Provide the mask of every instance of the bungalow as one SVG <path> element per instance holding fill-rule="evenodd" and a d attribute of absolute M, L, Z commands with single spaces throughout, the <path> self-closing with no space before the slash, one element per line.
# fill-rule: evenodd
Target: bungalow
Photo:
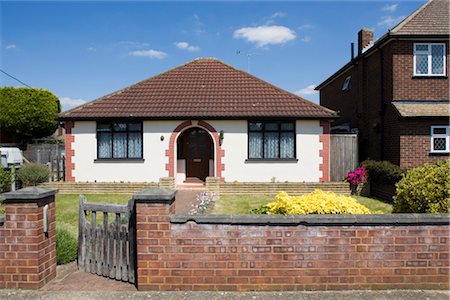
<path fill-rule="evenodd" d="M 66 180 L 80 182 L 106 182 L 121 181 L 144 182 L 158 181 L 162 177 L 175 177 L 177 183 L 198 181 L 210 177 L 219 177 L 222 181 L 269 182 L 274 178 L 281 181 L 329 182 L 329 133 L 330 121 L 338 116 L 335 112 L 297 96 L 213 58 L 200 58 L 60 114 L 60 120 L 66 124 Z"/>

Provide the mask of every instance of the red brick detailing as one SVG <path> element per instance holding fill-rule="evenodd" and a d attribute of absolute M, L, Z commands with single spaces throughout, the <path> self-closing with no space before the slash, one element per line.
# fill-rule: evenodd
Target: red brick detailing
<path fill-rule="evenodd" d="M 138 285 L 138 290 L 221 290 L 226 291 L 279 290 L 334 290 L 363 289 L 449 289 L 449 225 L 399 226 L 395 225 L 377 226 L 357 225 L 351 226 L 337 225 L 333 226 L 255 225 L 198 224 L 190 222 L 180 224 L 170 223 L 169 215 L 173 208 L 165 204 L 136 203 L 136 210 Z"/>
<path fill-rule="evenodd" d="M 321 120 L 320 125 L 322 129 L 322 133 L 319 140 L 322 144 L 322 148 L 320 151 L 320 157 L 322 158 L 322 162 L 319 167 L 319 170 L 322 171 L 322 177 L 320 178 L 320 182 L 329 182 L 330 180 L 330 121 L 326 120 Z"/>
<path fill-rule="evenodd" d="M 168 158 L 168 163 L 166 164 L 166 168 L 169 177 L 175 177 L 175 171 L 176 155 L 175 151 L 176 141 L 179 133 L 184 129 L 192 125 L 192 121 L 185 121 L 177 126 L 173 132 L 170 137 L 169 144 L 169 148 L 165 153 Z M 198 126 L 202 127 L 210 132 L 213 137 L 215 144 L 215 162 L 216 176 L 224 180 L 222 176 L 222 172 L 224 169 L 224 165 L 222 162 L 222 158 L 224 157 L 225 153 L 221 147 L 219 141 L 219 133 L 215 129 L 215 128 L 208 123 L 204 121 L 198 121 Z"/>
<path fill-rule="evenodd" d="M 0 228 L 0 288 L 10 288 L 37 289 L 43 286 L 56 276 L 56 224 L 54 195 L 53 200 L 49 205 L 48 216 L 49 214 L 49 228 L 48 235 L 44 234 L 43 206 L 40 206 L 36 203 L 9 203 L 5 204 L 6 213 L 5 222 Z"/>
<path fill-rule="evenodd" d="M 191 126 L 192 122 L 190 120 L 186 121 L 185 121 L 177 126 L 172 133 L 169 140 L 169 148 L 165 153 L 166 157 L 168 157 L 168 162 L 166 165 L 166 169 L 168 172 L 168 176 L 171 177 L 175 177 L 175 170 L 176 156 L 175 149 L 176 139 L 180 131 L 187 127 Z"/>
<path fill-rule="evenodd" d="M 65 147 L 66 155 L 65 159 L 66 171 L 66 182 L 73 182 L 75 181 L 75 177 L 73 176 L 73 172 L 75 168 L 75 164 L 73 162 L 73 158 L 75 154 L 74 148 L 73 150 L 72 147 L 72 143 L 75 142 L 75 137 L 72 132 L 72 130 L 74 126 L 74 122 L 70 121 L 69 121 L 65 123 L 66 134 L 65 137 Z"/>

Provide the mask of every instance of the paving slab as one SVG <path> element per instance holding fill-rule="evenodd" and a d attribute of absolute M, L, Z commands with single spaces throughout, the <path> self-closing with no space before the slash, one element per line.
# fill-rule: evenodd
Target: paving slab
<path fill-rule="evenodd" d="M 276 299 L 289 300 L 296 300 L 300 299 L 309 300 L 343 300 L 347 299 L 358 300 L 401 300 L 405 299 L 410 300 L 448 300 L 450 295 L 448 291 L 399 290 L 377 291 L 328 291 L 324 292 L 320 291 L 308 292 L 213 292 L 134 292 L 130 291 L 112 292 L 62 291 L 42 291 L 20 290 L 0 290 L 0 299 L 5 300 L 57 300 L 61 299 L 65 300 L 88 299 L 96 300 L 117 299 L 176 300 L 220 300 L 224 299 L 231 300 L 272 300 Z"/>

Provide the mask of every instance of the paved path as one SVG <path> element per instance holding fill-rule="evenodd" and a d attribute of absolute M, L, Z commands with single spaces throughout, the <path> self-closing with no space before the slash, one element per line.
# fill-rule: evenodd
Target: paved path
<path fill-rule="evenodd" d="M 197 200 L 197 195 L 201 192 L 205 190 L 201 189 L 196 188 L 198 189 L 181 189 L 177 190 L 176 199 L 176 214 L 188 214 L 189 212 L 192 208 L 192 204 L 196 202 Z"/>
<path fill-rule="evenodd" d="M 136 291 L 135 285 L 107 278 L 97 275 L 85 272 L 77 269 L 76 262 L 73 262 L 66 265 L 57 266 L 57 277 L 42 288 L 41 291 Z M 0 299 L 3 299 L 1 295 Z"/>
<path fill-rule="evenodd" d="M 323 292 L 319 291 L 309 292 L 253 292 L 249 293 L 227 292 L 125 292 L 85 292 L 79 291 L 75 292 L 65 291 L 41 291 L 19 290 L 0 290 L 0 299 L 5 300 L 45 300 L 73 300 L 78 299 L 87 300 L 129 299 L 164 300 L 183 300 L 187 299 L 200 300 L 273 300 L 281 299 L 284 300 L 296 300 L 300 299 L 311 300 L 342 300 L 346 299 L 357 300 L 425 300 L 448 300 L 450 295 L 449 291 L 413 291 L 407 290 L 385 291 L 337 291 Z"/>

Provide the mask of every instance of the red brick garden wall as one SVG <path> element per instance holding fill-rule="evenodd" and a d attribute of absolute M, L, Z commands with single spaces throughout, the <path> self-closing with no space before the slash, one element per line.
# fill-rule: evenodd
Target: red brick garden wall
<path fill-rule="evenodd" d="M 433 216 L 442 220 L 440 226 L 432 216 L 424 215 L 422 222 L 417 215 L 394 216 L 305 216 L 301 217 L 245 216 L 170 216 L 172 208 L 167 204 L 136 203 L 137 220 L 138 290 L 214 290 L 235 291 L 264 290 L 330 290 L 353 289 L 449 289 L 449 235 L 448 216 Z"/>
<path fill-rule="evenodd" d="M 54 196 L 49 196 L 38 200 L 21 200 L 21 203 L 9 203 L 5 199 L 5 205 L 6 211 L 4 224 L 0 224 L 0 288 L 14 288 L 37 289 L 43 286 L 56 276 L 56 225 Z M 44 205 L 49 204 L 48 213 L 48 233 L 44 233 Z"/>

